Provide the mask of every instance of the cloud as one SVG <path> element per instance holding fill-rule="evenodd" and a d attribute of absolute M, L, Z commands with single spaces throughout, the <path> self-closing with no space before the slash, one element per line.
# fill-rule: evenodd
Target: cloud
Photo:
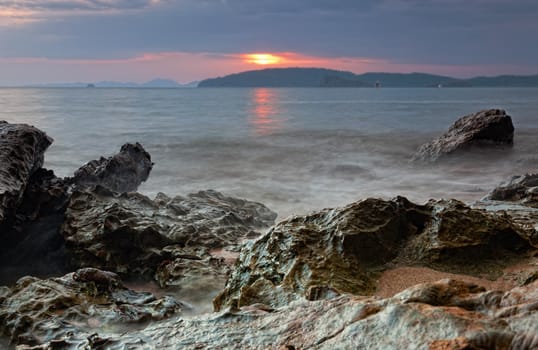
<path fill-rule="evenodd" d="M 94 82 L 106 80 L 144 82 L 158 77 L 173 79 L 180 82 L 186 82 L 224 75 L 242 71 L 274 67 L 323 67 L 360 73 L 371 71 L 398 72 L 425 72 L 456 76 L 495 75 L 500 70 L 515 74 L 529 74 L 533 67 L 514 65 L 453 65 L 431 64 L 409 64 L 380 58 L 358 57 L 338 57 L 316 56 L 290 52 L 272 52 L 273 56 L 281 58 L 265 65 L 256 64 L 254 60 L 250 59 L 248 53 L 218 53 L 162 52 L 140 54 L 125 58 L 113 59 L 54 59 L 39 57 L 24 57 L 0 58 L 0 70 L 4 72 L 0 78 L 0 86 L 54 82 Z"/>
<path fill-rule="evenodd" d="M 0 26 L 5 26 L 18 25 L 51 19 L 51 18 L 66 17 L 76 15 L 101 14 L 110 14 L 128 11 L 140 10 L 157 5 L 164 0 L 0 0 Z"/>
<path fill-rule="evenodd" d="M 127 59 L 140 56 L 139 53 L 179 52 L 192 54 L 213 53 L 220 55 L 255 52 L 292 52 L 311 57 L 347 58 L 372 57 L 396 64 L 440 69 L 459 68 L 464 73 L 469 66 L 481 73 L 480 66 L 501 69 L 496 73 L 513 72 L 515 66 L 532 67 L 538 72 L 538 0 L 268 0 L 72 0 L 28 0 L 0 1 L 0 57 L 44 57 L 54 60 L 94 60 Z M 20 25 L 5 25 L 7 18 Z"/>
<path fill-rule="evenodd" d="M 79 10 L 98 11 L 116 9 L 116 10 L 127 9 L 135 9 L 144 8 L 153 5 L 158 4 L 160 0 L 10 0 L 2 0 L 0 3 L 0 8 L 7 8 L 24 10 L 47 11 L 62 11 Z"/>

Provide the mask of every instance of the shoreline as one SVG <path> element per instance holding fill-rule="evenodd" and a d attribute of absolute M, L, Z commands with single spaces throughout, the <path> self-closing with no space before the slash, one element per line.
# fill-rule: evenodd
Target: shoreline
<path fill-rule="evenodd" d="M 140 143 L 123 145 L 119 153 L 107 158 L 101 157 L 80 167 L 71 177 L 59 178 L 43 167 L 43 154 L 53 140 L 41 131 L 27 125 L 0 123 L 0 154 L 9 168 L 20 172 L 3 172 L 0 222 L 6 243 L 1 259 L 15 267 L 19 263 L 59 268 L 55 278 L 21 277 L 16 284 L 0 288 L 0 319 L 7 320 L 2 332 L 23 350 L 58 342 L 83 347 L 141 344 L 166 348 L 204 344 L 209 347 L 245 346 L 264 349 L 270 343 L 294 348 L 306 345 L 330 348 L 337 344 L 359 344 L 359 336 L 372 345 L 379 329 L 387 333 L 393 318 L 407 337 L 397 340 L 412 345 L 454 341 L 456 335 L 470 343 L 482 341 L 480 329 L 503 333 L 511 341 L 533 342 L 538 329 L 521 330 L 520 322 L 532 323 L 533 314 L 520 313 L 538 301 L 538 197 L 535 190 L 536 174 L 514 177 L 471 205 L 450 198 L 417 203 L 400 196 L 384 199 L 368 197 L 342 205 L 281 219 L 266 205 L 208 190 L 170 198 L 161 192 L 153 199 L 135 191 L 153 170 L 153 159 Z M 479 112 L 479 118 L 507 118 L 499 110 Z M 445 338 L 443 327 L 453 329 L 453 336 Z M 440 330 L 432 322 L 433 313 L 443 326 Z M 428 329 L 426 333 L 414 327 L 419 323 Z M 402 310 L 400 316 L 390 316 L 394 310 Z M 458 163 L 466 156 L 446 161 Z M 254 331 L 258 338 L 244 337 Z M 22 322 L 29 322 L 29 327 L 16 326 Z M 19 151 L 20 158 L 8 156 Z M 482 157 L 480 151 L 470 160 Z M 462 175 L 474 171 L 466 168 Z"/>

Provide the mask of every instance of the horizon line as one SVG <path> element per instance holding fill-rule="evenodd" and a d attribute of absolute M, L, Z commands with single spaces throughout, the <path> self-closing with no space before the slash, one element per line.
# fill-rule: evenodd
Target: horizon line
<path fill-rule="evenodd" d="M 478 78 L 522 77 L 533 77 L 538 76 L 538 72 L 531 74 L 514 74 L 500 73 L 492 75 L 478 75 L 465 78 L 460 78 L 449 75 L 445 75 L 418 71 L 408 72 L 369 71 L 361 73 L 357 73 L 350 70 L 340 69 L 336 69 L 321 67 L 310 67 L 291 66 L 287 67 L 267 67 L 259 69 L 254 69 L 239 71 L 233 73 L 184 82 L 179 82 L 178 80 L 171 78 L 158 77 L 145 81 L 138 82 L 134 81 L 107 80 L 93 81 L 50 82 L 38 83 L 34 83 L 14 84 L 4 85 L 0 83 L 0 87 L 5 88 L 44 87 L 55 87 L 49 85 L 82 85 L 101 84 L 106 83 L 131 85 L 124 88 L 152 88 L 151 86 L 135 86 L 147 84 L 156 80 L 163 80 L 171 82 L 182 86 L 160 87 L 153 87 L 156 88 L 192 88 L 192 86 L 187 86 L 207 80 L 216 79 L 239 74 L 251 72 L 273 70 L 286 70 L 290 69 L 313 70 L 322 69 L 331 71 L 335 71 L 351 73 L 358 76 L 370 74 L 405 75 L 419 74 L 443 77 L 461 81 L 470 80 Z M 106 86 L 101 86 L 101 88 L 106 88 Z"/>

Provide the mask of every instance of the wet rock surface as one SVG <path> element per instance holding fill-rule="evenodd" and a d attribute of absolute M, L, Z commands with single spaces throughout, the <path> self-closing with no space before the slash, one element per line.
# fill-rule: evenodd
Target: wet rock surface
<path fill-rule="evenodd" d="M 399 196 L 393 200 L 367 199 L 347 206 L 285 219 L 257 240 L 244 244 L 244 239 L 256 237 L 275 220 L 277 215 L 261 204 L 206 191 L 171 198 L 161 193 L 154 200 L 133 191 L 147 178 L 152 167 L 151 158 L 140 144 L 125 144 L 117 155 L 93 161 L 80 168 L 72 178 L 58 179 L 53 172 L 42 168 L 44 152 L 52 140 L 33 127 L 0 123 L 0 227 L 4 245 L 0 249 L 0 275 L 18 276 L 22 273 L 66 275 L 44 279 L 24 277 L 0 289 L 0 330 L 9 340 L 0 339 L 0 347 L 19 345 L 18 349 L 304 349 L 366 348 L 373 349 L 538 349 L 538 209 L 535 205 L 536 174 L 517 177 L 493 191 L 489 198 L 470 207 L 456 200 L 433 200 L 421 206 Z M 503 110 L 491 110 L 468 116 L 455 123 L 448 134 L 423 149 L 425 154 L 434 158 L 485 142 L 512 144 L 513 128 Z M 192 317 L 190 306 L 164 294 L 166 290 L 179 289 L 183 296 L 212 295 L 229 279 L 213 303 L 218 312 Z M 155 294 L 137 291 L 144 288 L 154 290 Z M 131 278 L 125 285 L 118 275 Z M 158 282 L 148 285 L 149 277 Z M 234 267 L 237 252 L 243 247 Z"/>
<path fill-rule="evenodd" d="M 534 231 L 534 236 L 538 235 L 538 174 L 526 174 L 512 177 L 495 188 L 484 198 L 472 204 L 474 208 L 479 208 L 496 213 L 503 213 L 509 216 L 513 222 L 519 225 L 526 230 L 531 232 Z"/>
<path fill-rule="evenodd" d="M 147 180 L 153 165 L 150 154 L 138 143 L 133 144 L 127 143 L 121 147 L 120 152 L 108 158 L 101 157 L 99 160 L 94 160 L 89 162 L 77 170 L 74 175 L 69 181 L 79 188 L 98 185 L 116 192 L 129 192 L 136 191 L 141 183 Z"/>
<path fill-rule="evenodd" d="M 183 276 L 178 272 L 185 261 L 190 260 L 189 265 L 203 265 L 210 270 L 224 268 L 224 264 L 215 262 L 208 253 L 208 249 L 225 247 L 237 250 L 244 238 L 259 235 L 256 231 L 273 223 L 277 215 L 261 204 L 224 196 L 216 191 L 203 191 L 183 197 L 170 198 L 160 193 L 154 201 L 139 193 L 128 193 L 118 194 L 99 187 L 91 191 L 75 191 L 69 202 L 62 231 L 70 258 L 70 264 L 77 267 L 90 266 L 113 271 L 126 275 L 153 276 L 159 269 L 158 280 L 163 286 L 173 282 L 169 281 L 172 276 Z M 198 248 L 198 252 L 194 254 L 187 248 Z M 214 271 L 218 276 L 222 272 Z"/>
<path fill-rule="evenodd" d="M 510 116 L 508 116 L 504 110 L 494 109 L 489 109 L 465 116 L 457 120 L 449 129 L 446 133 L 430 142 L 420 146 L 414 156 L 414 160 L 431 161 L 435 161 L 442 157 L 468 150 L 472 147 L 489 147 L 497 145 L 512 146 L 513 142 L 514 127 Z"/>
<path fill-rule="evenodd" d="M 231 271 L 232 266 L 226 262 L 224 258 L 213 255 L 207 248 L 194 248 L 188 247 L 180 248 L 176 246 L 172 246 L 163 250 L 169 250 L 173 258 L 162 262 L 158 265 L 155 271 L 154 278 L 162 288 L 176 286 L 190 290 L 194 293 L 199 292 L 199 288 L 204 288 L 216 290 L 222 289 Z"/>
<path fill-rule="evenodd" d="M 64 213 L 68 195 L 67 188 L 63 180 L 56 177 L 52 171 L 41 168 L 34 172 L 29 180 L 12 224 L 2 229 L 3 243 L 0 247 L 0 281 L 13 283 L 20 277 L 26 275 L 38 275 L 42 276 L 59 275 L 68 272 L 65 267 L 64 242 L 59 230 L 64 220 Z"/>
<path fill-rule="evenodd" d="M 20 203 L 29 180 L 33 173 L 42 167 L 44 159 L 44 153 L 53 140 L 43 132 L 31 126 L 23 124 L 10 124 L 4 121 L 0 121 L 0 229 L 8 226 L 11 222 Z"/>
<path fill-rule="evenodd" d="M 257 303 L 280 307 L 300 298 L 319 299 L 342 293 L 349 293 L 357 295 L 371 295 L 375 291 L 377 278 L 382 270 L 396 266 L 428 266 L 443 271 L 477 275 L 486 274 L 495 278 L 506 264 L 529 256 L 538 246 L 535 232 L 527 230 L 513 223 L 508 215 L 470 208 L 457 200 L 431 201 L 423 206 L 412 203 L 401 196 L 390 201 L 370 199 L 354 203 L 343 208 L 329 209 L 307 216 L 293 217 L 274 226 L 269 232 L 242 251 L 238 262 L 224 290 L 214 301 L 217 310 L 227 307 L 240 307 Z"/>
<path fill-rule="evenodd" d="M 538 208 L 538 173 L 533 174 L 529 174 L 514 176 L 507 181 L 502 183 L 488 194 L 486 200 L 517 202 L 530 207 Z"/>
<path fill-rule="evenodd" d="M 158 322 L 136 333 L 98 335 L 87 332 L 72 333 L 53 342 L 49 340 L 39 349 L 43 349 L 52 344 L 69 344 L 74 349 L 86 349 L 92 339 L 98 338 L 107 345 L 107 349 L 135 348 L 140 349 L 238 349 L 400 349 L 405 348 L 428 349 L 535 349 L 538 344 L 538 282 L 506 292 L 488 291 L 477 285 L 451 280 L 442 280 L 438 282 L 414 286 L 390 298 L 382 299 L 344 295 L 325 300 L 311 301 L 299 300 L 281 308 L 273 308 L 259 304 L 239 309 L 230 309 L 216 314 L 200 316 L 192 319 L 180 319 Z M 22 345 L 21 349 L 31 349 Z"/>
<path fill-rule="evenodd" d="M 76 177 L 63 179 L 56 177 L 52 171 L 42 168 L 45 150 L 53 140 L 36 128 L 25 125 L 3 123 L 0 140 L 3 146 L 1 154 L 6 158 L 5 163 L 10 172 L 18 176 L 12 177 L 2 174 L 0 181 L 17 185 L 10 191 L 4 193 L 10 217 L 0 227 L 4 243 L 0 248 L 0 280 L 13 283 L 21 276 L 28 274 L 46 276 L 63 274 L 67 272 L 64 239 L 61 233 L 61 227 L 65 219 L 64 214 L 73 188 L 88 189 L 92 184 L 99 183 L 118 190 L 136 190 L 139 184 L 146 179 L 152 166 L 149 156 L 139 144 L 125 144 L 119 153 L 109 158 L 91 162 L 77 171 Z"/>
<path fill-rule="evenodd" d="M 91 268 L 85 268 L 58 278 L 42 279 L 31 277 L 23 277 L 11 288 L 3 287 L 0 293 L 0 330 L 9 337 L 14 344 L 38 345 L 52 340 L 55 345 L 49 348 L 70 348 L 68 341 L 61 347 L 62 339 L 68 338 L 74 334 L 87 334 L 87 341 L 91 346 L 104 345 L 99 336 L 91 336 L 96 332 L 104 332 L 141 329 L 152 321 L 162 320 L 178 314 L 189 307 L 169 297 L 165 297 L 158 299 L 149 293 L 135 292 L 126 288 L 116 274 Z"/>

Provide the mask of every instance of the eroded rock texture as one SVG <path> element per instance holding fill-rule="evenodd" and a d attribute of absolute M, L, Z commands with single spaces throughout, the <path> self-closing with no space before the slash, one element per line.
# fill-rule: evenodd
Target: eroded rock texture
<path fill-rule="evenodd" d="M 23 124 L 10 124 L 4 121 L 0 121 L 0 229 L 10 224 L 8 221 L 12 220 L 17 208 L 22 200 L 23 195 L 32 174 L 42 167 L 44 159 L 44 153 L 53 140 L 43 132 L 31 126 Z"/>
<path fill-rule="evenodd" d="M 511 118 L 504 110 L 490 109 L 465 116 L 457 120 L 449 129 L 446 133 L 430 142 L 423 145 L 418 149 L 414 156 L 415 160 L 435 161 L 442 157 L 460 152 L 469 149 L 474 146 L 484 146 L 499 145 L 512 146 L 513 140 L 514 129 Z"/>
<path fill-rule="evenodd" d="M 538 174 L 524 174 L 526 175 L 514 176 L 507 181 L 501 184 L 488 194 L 486 199 L 491 200 L 502 201 L 517 202 L 532 207 L 538 208 Z"/>
<path fill-rule="evenodd" d="M 133 144 L 127 143 L 121 147 L 120 152 L 108 158 L 101 157 L 99 160 L 92 160 L 77 170 L 70 181 L 78 187 L 85 187 L 99 185 L 115 192 L 129 192 L 136 191 L 141 183 L 147 180 L 153 165 L 150 154 L 138 143 Z"/>
<path fill-rule="evenodd" d="M 475 275 L 500 273 L 501 268 L 511 260 L 522 258 L 536 246 L 535 232 L 526 230 L 513 223 L 508 216 L 470 208 L 458 201 L 431 201 L 423 206 L 414 204 L 401 197 L 389 201 L 370 199 L 354 203 L 342 208 L 329 209 L 307 216 L 294 217 L 279 223 L 260 239 L 243 250 L 225 289 L 214 301 L 217 310 L 228 306 L 237 307 L 259 303 L 279 307 L 301 298 L 313 300 L 332 296 L 342 292 L 358 295 L 371 295 L 376 287 L 376 279 L 379 272 L 389 266 L 404 265 L 433 267 L 442 271 L 463 273 Z"/>
<path fill-rule="evenodd" d="M 0 281 L 12 283 L 25 274 L 39 275 L 43 276 L 63 274 L 67 272 L 65 261 L 64 240 L 60 230 L 64 220 L 64 215 L 73 187 L 84 189 L 97 184 L 102 185 L 117 191 L 134 191 L 142 181 L 146 180 L 152 165 L 149 155 L 140 144 L 125 144 L 119 153 L 109 158 L 91 162 L 78 170 L 74 178 L 61 179 L 56 177 L 52 171 L 42 168 L 45 149 L 53 142 L 45 133 L 31 126 L 1 122 L 0 127 L 0 229 L 3 241 L 0 251 Z"/>
<path fill-rule="evenodd" d="M 55 345 L 50 347 L 54 349 L 70 349 L 72 345 L 61 340 L 77 334 L 86 334 L 88 344 L 96 348 L 106 345 L 106 341 L 97 336 L 91 336 L 97 332 L 104 332 L 128 330 L 135 331 L 147 325 L 150 321 L 162 320 L 177 314 L 187 306 L 169 297 L 158 299 L 148 292 L 135 292 L 124 287 L 118 276 L 112 273 L 91 268 L 85 268 L 58 278 L 42 279 L 31 277 L 23 277 L 11 288 L 3 287 L 0 291 L 0 330 L 10 337 L 12 343 L 17 344 L 37 345 L 52 340 Z"/>
<path fill-rule="evenodd" d="M 92 345 L 92 339 L 99 339 L 110 349 L 134 348 L 139 349 L 338 349 L 506 349 L 531 350 L 538 346 L 538 282 L 506 292 L 488 291 L 478 286 L 453 280 L 442 280 L 435 283 L 418 285 L 387 299 L 360 297 L 345 295 L 317 301 L 299 300 L 277 310 L 260 304 L 200 317 L 159 322 L 140 331 L 122 334 L 92 334 L 86 331 L 74 332 L 54 341 L 49 337 L 44 338 L 45 344 L 32 349 L 49 349 L 46 346 L 61 344 L 53 349 L 67 349 L 66 343 L 71 345 L 70 349 L 86 349 Z M 23 345 L 20 349 L 31 349 Z"/>
<path fill-rule="evenodd" d="M 172 276 L 178 269 L 166 265 L 171 264 L 181 266 L 180 260 L 192 260 L 193 265 L 206 260 L 212 267 L 208 251 L 213 248 L 227 247 L 231 249 L 238 249 L 242 239 L 259 234 L 255 230 L 267 227 L 273 223 L 277 215 L 261 204 L 224 196 L 216 191 L 203 191 L 183 197 L 170 198 L 160 193 L 154 201 L 138 193 L 116 194 L 98 186 L 94 191 L 75 191 L 71 197 L 66 213 L 66 219 L 62 230 L 70 257 L 71 265 L 80 267 L 90 266 L 113 271 L 127 275 L 151 276 L 159 269 L 159 276 Z M 161 284 L 165 285 L 171 283 L 159 277 Z M 188 248 L 195 248 L 199 251 L 195 255 Z"/>

